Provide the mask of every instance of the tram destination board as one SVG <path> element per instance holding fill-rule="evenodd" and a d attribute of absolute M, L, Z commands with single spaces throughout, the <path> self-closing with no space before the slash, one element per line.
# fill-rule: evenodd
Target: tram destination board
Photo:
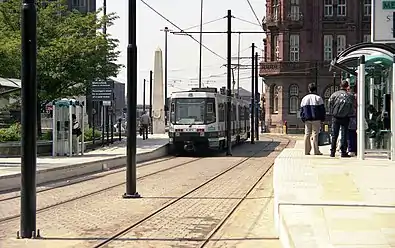
<path fill-rule="evenodd" d="M 110 80 L 106 81 L 98 81 L 92 82 L 92 100 L 95 101 L 112 101 L 113 99 L 113 95 L 114 81 Z"/>

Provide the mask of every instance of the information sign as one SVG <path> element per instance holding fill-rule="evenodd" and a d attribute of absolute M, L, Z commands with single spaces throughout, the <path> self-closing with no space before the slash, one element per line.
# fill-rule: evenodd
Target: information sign
<path fill-rule="evenodd" d="M 394 19 L 395 13 L 395 0 L 373 0 L 372 3 L 372 21 L 371 19 L 372 42 L 377 43 L 391 43 L 395 42 L 395 17 Z"/>

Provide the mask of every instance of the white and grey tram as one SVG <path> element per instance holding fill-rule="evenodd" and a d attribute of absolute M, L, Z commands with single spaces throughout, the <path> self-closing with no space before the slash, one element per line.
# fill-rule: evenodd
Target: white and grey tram
<path fill-rule="evenodd" d="M 172 94 L 170 100 L 170 115 L 169 138 L 170 148 L 173 153 L 192 152 L 202 152 L 212 150 L 219 150 L 227 148 L 226 115 L 228 114 L 226 110 L 227 98 L 224 87 L 218 93 L 216 88 L 194 88 L 189 91 L 177 92 Z M 231 113 L 231 137 L 232 145 L 238 143 L 242 143 L 250 137 L 250 119 L 249 102 L 232 96 L 231 100 L 232 106 Z"/>

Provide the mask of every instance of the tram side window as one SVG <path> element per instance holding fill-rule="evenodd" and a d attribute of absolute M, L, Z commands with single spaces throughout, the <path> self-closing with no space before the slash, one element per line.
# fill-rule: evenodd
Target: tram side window
<path fill-rule="evenodd" d="M 175 103 L 173 102 L 171 104 L 171 108 L 170 121 L 172 124 L 175 120 Z"/>
<path fill-rule="evenodd" d="M 215 103 L 215 99 L 208 99 L 207 102 L 206 109 L 207 119 L 207 123 L 212 123 L 216 121 L 216 116 Z"/>
<path fill-rule="evenodd" d="M 224 105 L 225 104 L 221 103 L 219 105 L 219 122 L 224 122 L 225 120 L 225 112 Z"/>

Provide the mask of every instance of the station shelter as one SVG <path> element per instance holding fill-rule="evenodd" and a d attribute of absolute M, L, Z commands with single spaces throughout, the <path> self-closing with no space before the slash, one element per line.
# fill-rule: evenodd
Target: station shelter
<path fill-rule="evenodd" d="M 357 123 L 358 127 L 357 156 L 359 159 L 364 160 L 366 156 L 370 157 L 379 157 L 383 156 L 395 162 L 395 137 L 394 133 L 395 129 L 395 88 L 393 84 L 395 83 L 395 49 L 389 45 L 383 44 L 366 42 L 357 44 L 349 47 L 332 60 L 330 70 L 335 69 L 341 70 L 349 81 L 352 89 L 357 94 Z"/>

